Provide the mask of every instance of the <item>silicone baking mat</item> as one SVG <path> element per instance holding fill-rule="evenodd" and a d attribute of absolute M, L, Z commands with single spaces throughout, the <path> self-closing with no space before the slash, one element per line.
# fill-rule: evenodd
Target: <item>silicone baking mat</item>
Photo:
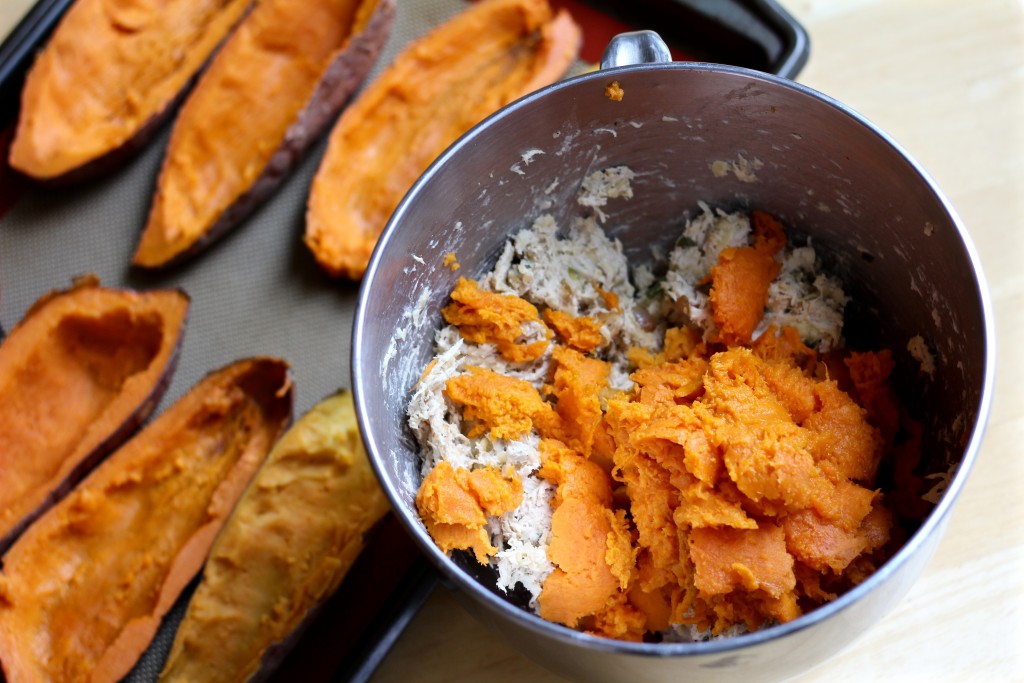
<path fill-rule="evenodd" d="M 177 286 L 190 294 L 192 304 L 178 368 L 158 410 L 171 404 L 207 373 L 243 357 L 267 354 L 290 362 L 296 389 L 296 415 L 302 414 L 317 401 L 349 383 L 350 337 L 358 284 L 326 278 L 302 242 L 307 191 L 326 144 L 325 138 L 313 147 L 275 194 L 233 231 L 197 257 L 167 271 L 147 272 L 128 265 L 142 228 L 170 127 L 166 126 L 141 153 L 116 172 L 74 188 L 48 189 L 36 187 L 0 166 L 0 326 L 10 331 L 33 302 L 46 292 L 67 287 L 75 276 L 94 272 L 105 285 L 143 289 Z M 392 519 L 377 534 L 339 591 L 276 674 L 276 680 L 366 680 L 437 581 L 434 574 Z M 731 62 L 793 76 L 805 62 L 807 46 L 802 33 L 774 4 L 757 0 L 744 3 L 686 3 L 711 8 L 671 24 L 656 23 L 679 57 Z M 619 31 L 644 26 L 656 4 L 648 1 L 584 5 L 578 0 L 556 0 L 553 4 L 568 7 L 585 27 L 584 61 L 596 61 L 608 37 Z M 401 47 L 466 6 L 462 0 L 400 0 L 392 33 L 370 79 L 391 60 Z M 25 66 L 47 32 L 37 19 L 31 31 L 21 30 L 21 44 L 6 41 L 0 53 L 4 105 L 11 105 L 18 67 Z M 188 590 L 166 619 L 153 644 L 126 680 L 153 681 L 158 674 L 189 596 Z M 42 0 L 36 8 L 54 15 L 69 0 Z M 661 8 L 672 13 L 684 5 L 673 0 L 662 0 Z M 4 157 L 11 130 L 0 133 Z M 627 6 L 637 17 L 621 14 Z"/>

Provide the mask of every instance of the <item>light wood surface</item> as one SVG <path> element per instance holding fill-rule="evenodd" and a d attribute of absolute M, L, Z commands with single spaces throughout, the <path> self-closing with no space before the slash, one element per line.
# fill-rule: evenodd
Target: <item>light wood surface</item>
<path fill-rule="evenodd" d="M 811 59 L 797 80 L 839 99 L 879 125 L 920 161 L 943 189 L 964 220 L 980 253 L 995 305 L 998 340 L 998 377 L 995 403 L 981 455 L 954 510 L 946 535 L 919 582 L 890 615 L 839 655 L 795 681 L 839 683 L 867 681 L 1024 681 L 1024 454 L 1017 450 L 1024 442 L 1024 353 L 1016 342 L 1024 335 L 1024 100 L 1024 5 L 1018 0 L 782 0 L 809 31 L 812 42 Z M 469 617 L 444 588 L 437 590 L 394 647 L 372 683 L 513 683 L 556 683 L 561 680 L 522 657 Z M 0 0 L 0 36 L 5 36 L 32 0 Z"/>

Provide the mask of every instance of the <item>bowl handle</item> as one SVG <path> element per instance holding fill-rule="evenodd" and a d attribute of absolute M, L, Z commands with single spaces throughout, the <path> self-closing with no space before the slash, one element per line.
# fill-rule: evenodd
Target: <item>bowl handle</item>
<path fill-rule="evenodd" d="M 664 63 L 673 61 L 669 49 L 666 44 L 656 32 L 649 30 L 643 30 L 616 34 L 609 42 L 602 56 L 600 69 L 649 63 Z"/>

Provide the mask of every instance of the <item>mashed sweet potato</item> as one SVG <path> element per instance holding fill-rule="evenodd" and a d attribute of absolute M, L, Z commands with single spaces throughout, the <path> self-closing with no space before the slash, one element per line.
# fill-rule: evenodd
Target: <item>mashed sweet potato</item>
<path fill-rule="evenodd" d="M 416 500 L 417 508 L 432 537 L 445 552 L 456 549 L 472 550 L 480 563 L 485 564 L 487 557 L 497 551 L 490 543 L 485 527 L 488 515 L 499 515 L 518 506 L 522 496 L 522 484 L 516 476 L 506 478 L 493 468 L 481 468 L 470 471 L 461 468 L 456 469 L 447 463 L 440 463 L 422 482 Z"/>
<path fill-rule="evenodd" d="M 621 602 L 622 591 L 628 587 L 635 555 L 624 510 L 613 510 L 612 477 L 598 465 L 557 440 L 547 439 L 542 442 L 543 465 L 538 475 L 556 485 L 548 556 L 556 568 L 545 580 L 539 600 L 539 614 L 544 618 L 575 627 L 583 619 L 607 612 Z"/>
<path fill-rule="evenodd" d="M 504 358 L 515 361 L 527 361 L 536 359 L 547 350 L 549 333 L 542 339 L 526 343 L 518 342 L 525 335 L 524 326 L 530 324 L 543 325 L 536 307 L 519 297 L 497 294 L 480 289 L 475 281 L 461 278 L 451 295 L 452 301 L 442 312 L 446 321 L 459 327 L 465 338 L 476 343 L 493 343 Z"/>
<path fill-rule="evenodd" d="M 865 411 L 829 379 L 809 376 L 788 360 L 763 360 L 744 347 L 735 347 L 713 353 L 706 361 L 700 397 L 678 400 L 673 392 L 651 388 L 665 386 L 659 380 L 679 375 L 679 361 L 633 373 L 638 389 L 609 400 L 605 420 L 615 445 L 614 459 L 617 477 L 624 483 L 641 551 L 647 551 L 656 574 L 643 588 L 666 591 L 672 600 L 672 622 L 720 633 L 739 624 L 753 631 L 768 621 L 789 621 L 815 602 L 796 579 L 806 568 L 842 581 L 842 571 L 858 556 L 868 557 L 887 542 L 890 519 L 871 483 L 882 446 L 877 430 L 868 423 Z"/>
<path fill-rule="evenodd" d="M 487 368 L 469 365 L 451 372 L 442 390 L 465 438 L 490 440 L 488 448 L 536 449 L 539 463 L 531 470 L 516 460 L 523 479 L 505 478 L 489 463 L 456 470 L 442 458 L 426 473 L 417 503 L 428 530 L 443 550 L 470 549 L 481 563 L 493 562 L 503 539 L 487 535 L 488 515 L 528 515 L 511 503 L 529 481 L 550 509 L 542 535 L 548 566 L 532 607 L 546 619 L 601 636 L 633 640 L 667 637 L 709 637 L 789 621 L 861 582 L 889 555 L 896 516 L 878 481 L 881 460 L 916 446 L 906 439 L 908 419 L 888 381 L 894 366 L 888 351 L 853 353 L 833 349 L 820 355 L 794 327 L 764 327 L 763 317 L 772 284 L 778 274 L 787 239 L 779 221 L 757 210 L 750 215 L 751 244 L 723 248 L 707 274 L 710 332 L 690 325 L 662 327 L 658 346 L 631 345 L 622 359 L 609 352 L 608 312 L 585 316 L 511 294 L 487 291 L 475 281 L 460 279 L 443 314 L 465 343 L 492 347 L 495 360 Z M 482 506 L 470 482 L 477 475 L 508 489 L 498 505 Z M 614 315 L 625 316 L 618 293 L 592 283 Z M 895 475 L 913 487 L 913 454 L 903 453 Z M 615 369 L 627 366 L 628 388 L 615 384 Z"/>

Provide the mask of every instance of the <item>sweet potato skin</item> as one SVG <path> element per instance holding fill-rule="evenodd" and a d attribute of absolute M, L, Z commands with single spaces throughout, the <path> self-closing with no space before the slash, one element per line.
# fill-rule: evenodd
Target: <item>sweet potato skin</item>
<path fill-rule="evenodd" d="M 366 536 L 390 508 L 374 475 L 360 440 L 351 393 L 342 391 L 319 402 L 292 427 L 276 445 L 235 508 L 215 542 L 201 582 L 192 597 L 159 681 L 166 682 L 208 683 L 260 679 L 274 667 L 319 608 L 336 589 L 364 547 Z"/>
<path fill-rule="evenodd" d="M 65 495 L 98 462 L 127 439 L 152 413 L 173 377 L 187 321 L 190 298 L 178 289 L 147 292 L 103 288 L 94 276 L 82 276 L 70 289 L 48 293 L 34 304 L 0 347 L 0 469 L 7 473 L 0 485 L 0 553 L 6 550 L 28 524 Z"/>
<path fill-rule="evenodd" d="M 502 106 L 559 78 L 570 66 L 578 50 L 581 31 L 566 12 L 553 13 L 545 0 L 482 0 L 407 46 L 344 112 L 332 130 L 326 152 L 312 184 L 307 206 L 305 242 L 328 275 L 356 280 L 361 278 L 378 237 L 392 212 L 416 179 L 444 149 L 472 126 Z"/>
<path fill-rule="evenodd" d="M 260 13 L 274 11 L 273 3 L 254 9 L 224 46 L 181 109 L 166 152 L 149 217 L 131 263 L 146 268 L 165 267 L 188 259 L 225 235 L 273 193 L 335 117 L 372 68 L 390 33 L 395 14 L 395 0 L 351 0 L 354 10 L 352 32 L 322 68 L 315 85 L 300 104 L 280 138 L 255 130 L 258 139 L 246 141 L 244 120 L 230 130 L 217 133 L 225 143 L 237 149 L 256 150 L 236 169 L 226 153 L 201 161 L 221 176 L 216 182 L 230 184 L 222 191 L 232 195 L 226 202 L 219 196 L 208 201 L 175 188 L 204 167 L 196 164 L 191 149 L 209 133 L 203 129 L 219 116 L 232 116 L 253 106 L 253 102 L 224 92 L 224 84 L 237 78 L 237 70 L 246 62 L 253 42 L 263 40 Z M 193 224 L 182 218 L 181 196 L 198 206 Z M 255 106 L 282 107 L 272 92 L 263 94 Z M 234 188 L 234 177 L 244 178 L 251 168 L 263 168 L 257 175 Z M 260 158 L 262 147 L 270 143 L 277 149 L 267 158 Z M 296 35 L 289 38 L 298 42 L 306 36 Z M 304 11 L 299 6 L 289 11 Z"/>
<path fill-rule="evenodd" d="M 291 382 L 287 364 L 271 357 L 241 360 L 211 374 L 109 458 L 75 488 L 73 492 L 30 526 L 4 557 L 0 583 L 0 663 L 7 681 L 117 681 L 127 674 L 149 644 L 165 613 L 199 570 L 216 535 L 250 479 L 290 419 L 292 406 Z"/>
<path fill-rule="evenodd" d="M 42 183 L 69 184 L 90 178 L 119 165 L 144 146 L 174 110 L 201 67 L 249 7 L 250 0 L 228 0 L 224 2 L 126 2 L 122 0 L 78 0 L 70 8 L 31 69 L 22 92 L 19 120 L 9 157 L 11 167 Z"/>

